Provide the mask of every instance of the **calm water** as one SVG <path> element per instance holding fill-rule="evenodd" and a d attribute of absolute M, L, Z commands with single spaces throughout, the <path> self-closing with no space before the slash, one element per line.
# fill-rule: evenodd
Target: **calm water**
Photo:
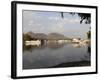
<path fill-rule="evenodd" d="M 70 43 L 63 44 L 51 43 L 53 44 L 44 45 L 37 47 L 29 46 L 25 47 L 24 51 L 23 52 L 23 69 L 31 69 L 46 68 L 61 67 L 68 67 L 83 66 L 90 66 L 90 46 L 88 45 L 83 45 L 85 46 L 81 45 L 81 46 L 78 44 L 72 43 L 74 44 Z"/>

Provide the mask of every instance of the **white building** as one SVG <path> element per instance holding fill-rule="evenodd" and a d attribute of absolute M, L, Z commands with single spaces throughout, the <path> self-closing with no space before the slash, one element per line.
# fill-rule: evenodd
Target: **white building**
<path fill-rule="evenodd" d="M 80 39 L 79 38 L 75 38 L 74 37 L 73 42 L 80 42 Z"/>
<path fill-rule="evenodd" d="M 41 45 L 41 41 L 39 40 L 33 40 L 29 41 L 25 41 L 25 45 L 32 45 L 37 46 Z"/>

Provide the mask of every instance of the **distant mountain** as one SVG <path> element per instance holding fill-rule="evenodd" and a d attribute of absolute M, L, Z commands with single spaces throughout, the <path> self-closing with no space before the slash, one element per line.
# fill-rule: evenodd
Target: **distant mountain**
<path fill-rule="evenodd" d="M 71 39 L 69 38 L 64 36 L 64 35 L 57 33 L 51 33 L 47 35 L 43 33 L 38 33 L 29 32 L 25 33 L 29 35 L 30 36 L 32 37 L 30 38 L 43 39 L 47 39 L 51 40 L 51 39 L 55 40 L 64 39 Z"/>
<path fill-rule="evenodd" d="M 61 34 L 57 33 L 50 33 L 49 35 L 48 33 L 47 39 L 58 39 L 56 40 L 61 39 L 65 39 L 65 36 Z"/>
<path fill-rule="evenodd" d="M 25 33 L 31 37 L 31 38 L 42 39 L 47 39 L 47 35 L 43 33 L 34 33 L 30 31 L 30 32 Z"/>
<path fill-rule="evenodd" d="M 43 33 L 36 33 L 35 36 L 35 38 L 42 39 L 47 39 L 47 35 Z"/>
<path fill-rule="evenodd" d="M 26 34 L 33 38 L 35 35 L 35 33 L 34 33 L 30 31 L 31 32 L 24 33 Z"/>
<path fill-rule="evenodd" d="M 57 39 L 55 40 L 64 39 L 71 39 L 69 38 L 64 36 L 64 35 L 57 33 L 50 33 L 49 35 L 48 33 L 47 39 Z"/>

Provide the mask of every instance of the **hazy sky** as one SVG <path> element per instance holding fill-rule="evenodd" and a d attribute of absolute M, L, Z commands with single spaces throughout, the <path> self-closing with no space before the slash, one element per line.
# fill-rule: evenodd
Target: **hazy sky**
<path fill-rule="evenodd" d="M 27 32 L 31 31 L 35 33 L 43 33 L 47 34 L 55 32 L 58 33 L 60 33 L 68 37 L 77 37 L 75 38 L 79 37 L 82 38 L 86 38 L 86 31 L 87 33 L 90 27 L 90 24 L 83 24 L 85 23 L 80 24 L 80 17 L 76 14 L 73 16 L 70 14 L 66 12 L 67 13 L 62 13 L 64 14 L 64 18 L 61 17 L 61 13 L 59 12 L 53 12 L 37 11 L 30 11 L 24 10 L 23 13 L 23 32 Z"/>

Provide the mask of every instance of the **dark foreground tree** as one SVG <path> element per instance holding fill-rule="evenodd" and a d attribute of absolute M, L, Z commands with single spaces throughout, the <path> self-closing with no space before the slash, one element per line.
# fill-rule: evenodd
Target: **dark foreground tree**
<path fill-rule="evenodd" d="M 86 24 L 90 24 L 91 22 L 91 15 L 86 13 L 77 13 L 80 18 L 81 18 L 80 22 L 81 24 L 84 20 Z"/>
<path fill-rule="evenodd" d="M 91 37 L 91 33 L 90 29 L 87 33 L 87 38 L 90 39 Z"/>
<path fill-rule="evenodd" d="M 69 14 L 73 15 L 78 14 L 79 17 L 81 18 L 80 23 L 81 25 L 84 21 L 85 24 L 90 24 L 91 22 L 91 14 L 87 13 L 76 13 L 72 12 Z M 62 11 L 61 13 L 61 17 L 64 18 L 64 15 Z"/>

